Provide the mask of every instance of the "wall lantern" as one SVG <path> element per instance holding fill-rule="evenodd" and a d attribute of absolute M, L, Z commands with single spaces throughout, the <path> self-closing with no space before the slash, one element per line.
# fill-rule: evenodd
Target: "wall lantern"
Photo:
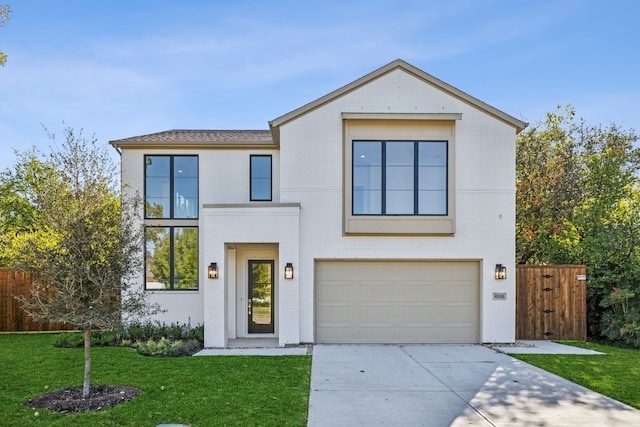
<path fill-rule="evenodd" d="M 213 262 L 208 266 L 208 278 L 211 279 L 217 279 L 218 277 L 218 268 L 217 263 Z"/>
<path fill-rule="evenodd" d="M 507 269 L 504 265 L 500 264 L 496 264 L 495 273 L 495 279 L 498 280 L 502 280 L 507 278 Z"/>
<path fill-rule="evenodd" d="M 287 279 L 293 279 L 294 275 L 294 271 L 292 263 L 287 263 L 284 269 L 284 278 Z"/>

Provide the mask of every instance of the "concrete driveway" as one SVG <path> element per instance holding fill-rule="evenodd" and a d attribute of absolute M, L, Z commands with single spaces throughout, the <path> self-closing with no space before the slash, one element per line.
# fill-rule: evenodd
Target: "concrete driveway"
<path fill-rule="evenodd" d="M 315 345 L 313 354 L 308 426 L 589 426 L 640 426 L 640 412 L 623 404 L 505 355 L 479 345 Z"/>

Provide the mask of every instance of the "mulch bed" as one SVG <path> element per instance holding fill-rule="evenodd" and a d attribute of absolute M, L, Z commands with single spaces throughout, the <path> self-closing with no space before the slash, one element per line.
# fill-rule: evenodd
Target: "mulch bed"
<path fill-rule="evenodd" d="M 65 388 L 37 396 L 26 401 L 24 405 L 31 408 L 44 408 L 61 413 L 78 413 L 102 409 L 112 407 L 131 400 L 142 393 L 142 391 L 132 387 L 108 385 L 90 385 L 90 396 L 84 400 L 82 397 L 82 386 L 77 386 Z"/>

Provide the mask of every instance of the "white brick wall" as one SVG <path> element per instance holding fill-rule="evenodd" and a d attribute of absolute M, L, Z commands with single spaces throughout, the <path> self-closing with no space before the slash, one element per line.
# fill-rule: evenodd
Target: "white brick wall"
<path fill-rule="evenodd" d="M 482 303 L 482 319 L 481 334 L 483 341 L 514 341 L 515 335 L 515 129 L 510 126 L 443 92 L 398 70 L 368 84 L 281 127 L 281 200 L 301 202 L 300 233 L 302 239 L 300 245 L 300 331 L 302 341 L 313 341 L 313 260 L 325 258 L 450 259 L 482 259 L 481 297 Z M 456 122 L 455 136 L 456 204 L 456 233 L 454 237 L 436 237 L 342 236 L 342 146 L 343 142 L 341 112 L 394 113 L 462 113 L 462 119 Z M 498 262 L 508 267 L 508 280 L 494 280 L 494 267 Z M 492 292 L 507 292 L 507 302 L 492 301 Z"/>
<path fill-rule="evenodd" d="M 200 204 L 218 204 L 200 210 L 200 291 L 191 293 L 154 293 L 151 297 L 169 310 L 161 319 L 173 321 L 190 318 L 192 324 L 204 321 L 206 346 L 224 346 L 229 336 L 230 297 L 235 293 L 225 268 L 230 253 L 225 245 L 229 243 L 273 243 L 278 249 L 279 300 L 277 307 L 278 336 L 281 345 L 314 341 L 313 260 L 339 258 L 481 260 L 481 339 L 486 342 L 509 342 L 515 339 L 515 128 L 403 72 L 396 70 L 325 105 L 281 126 L 280 150 L 219 149 L 185 150 L 123 150 L 123 182 L 129 182 L 143 192 L 143 154 L 176 154 L 197 153 L 200 157 Z M 455 166 L 456 232 L 454 237 L 422 236 L 343 236 L 343 125 L 341 116 L 342 112 L 389 113 L 461 113 L 463 118 L 455 123 Z M 249 154 L 273 154 L 273 203 L 300 203 L 300 208 L 289 205 L 274 207 L 224 207 L 219 204 L 249 203 Z M 219 280 L 206 279 L 206 265 L 215 260 L 221 269 Z M 296 272 L 294 281 L 284 281 L 281 276 L 286 262 L 293 262 Z M 507 265 L 508 280 L 494 280 L 494 268 L 497 263 Z M 492 292 L 507 292 L 507 301 L 492 301 Z"/>

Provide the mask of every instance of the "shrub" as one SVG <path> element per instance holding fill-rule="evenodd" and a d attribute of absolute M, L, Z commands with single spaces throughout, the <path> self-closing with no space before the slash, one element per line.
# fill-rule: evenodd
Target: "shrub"
<path fill-rule="evenodd" d="M 202 344 L 204 344 L 204 327 L 203 325 L 199 325 L 193 328 L 192 328 L 188 331 L 187 338 L 192 339 L 194 339 L 198 341 Z"/>
<path fill-rule="evenodd" d="M 202 348 L 204 341 L 204 325 L 199 325 L 193 328 L 187 324 L 172 323 L 168 325 L 164 323 L 154 322 L 137 322 L 125 325 L 114 331 L 92 331 L 92 345 L 99 346 L 115 345 L 130 346 L 137 349 L 139 353 L 147 355 L 173 357 L 190 355 Z M 55 335 L 53 346 L 67 348 L 82 347 L 84 343 L 83 333 L 78 332 L 72 332 Z"/>
<path fill-rule="evenodd" d="M 601 334 L 613 343 L 640 349 L 640 304 L 636 298 L 636 293 L 629 289 L 621 288 L 614 288 L 612 292 L 603 299 L 600 305 L 608 310 L 602 314 L 601 330 Z"/>
<path fill-rule="evenodd" d="M 191 339 L 187 340 L 173 340 L 165 338 L 161 338 L 160 340 L 156 341 L 152 339 L 145 341 L 140 341 L 133 343 L 133 347 L 141 354 L 149 356 L 163 356 L 168 357 L 189 356 L 193 354 L 201 348 L 200 343 L 196 340 Z"/>
<path fill-rule="evenodd" d="M 70 348 L 82 347 L 84 342 L 84 338 L 82 333 L 74 332 L 67 333 L 63 333 L 55 335 L 53 340 L 53 344 L 55 347 Z"/>
<path fill-rule="evenodd" d="M 84 345 L 84 337 L 82 333 L 78 332 L 69 332 L 55 335 L 54 337 L 53 344 L 56 347 L 72 348 L 81 347 Z M 99 346 L 118 345 L 120 340 L 116 340 L 116 335 L 114 332 L 102 331 L 92 331 L 91 340 L 91 346 Z"/>
<path fill-rule="evenodd" d="M 123 327 L 122 338 L 133 341 L 147 341 L 150 339 L 157 341 L 163 338 L 178 340 L 190 338 L 197 340 L 201 343 L 204 343 L 204 326 L 200 325 L 193 327 L 189 324 L 172 323 L 168 325 L 164 323 L 146 321 L 148 322 L 133 322 L 128 324 Z"/>

